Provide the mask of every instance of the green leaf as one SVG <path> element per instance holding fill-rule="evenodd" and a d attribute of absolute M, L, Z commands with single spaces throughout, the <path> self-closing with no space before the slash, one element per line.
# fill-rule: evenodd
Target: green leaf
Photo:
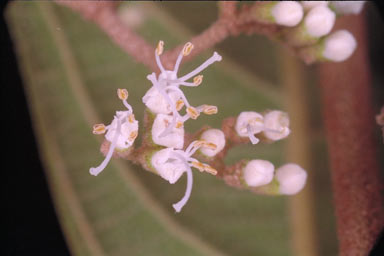
<path fill-rule="evenodd" d="M 123 108 L 116 96 L 116 88 L 127 88 L 130 94 L 129 102 L 133 107 L 138 120 L 142 120 L 144 109 L 141 98 L 151 85 L 145 76 L 151 71 L 136 62 L 113 43 L 103 32 L 68 9 L 48 2 L 13 2 L 8 9 L 8 19 L 17 48 L 35 128 L 50 187 L 61 223 L 72 252 L 79 255 L 291 255 L 289 226 L 285 198 L 257 196 L 247 191 L 240 191 L 227 186 L 220 179 L 198 172 L 194 173 L 194 186 L 191 199 L 180 214 L 173 213 L 172 205 L 182 197 L 185 189 L 185 179 L 172 186 L 159 177 L 121 160 L 112 160 L 108 167 L 97 177 L 91 176 L 88 171 L 90 167 L 98 165 L 104 157 L 99 153 L 100 140 L 91 134 L 92 123 L 109 123 L 115 110 Z M 220 127 L 221 120 L 245 110 L 261 111 L 280 107 L 281 95 L 268 82 L 249 74 L 224 56 L 223 61 L 204 71 L 204 83 L 198 88 L 188 88 L 184 90 L 193 105 L 210 104 L 219 106 L 219 114 L 212 116 L 203 116 L 197 120 L 188 122 L 186 128 L 193 132 L 204 124 Z M 137 30 L 155 45 L 158 40 L 164 40 L 168 49 L 189 39 L 180 26 L 167 18 L 167 14 L 147 3 L 141 6 L 147 17 Z M 271 160 L 278 166 L 282 163 L 282 142 L 271 145 L 244 146 L 232 151 L 226 162 L 234 162 L 242 158 L 259 158 Z M 214 49 L 210 49 L 204 54 L 183 66 L 181 72 L 187 72 L 210 56 Z"/>

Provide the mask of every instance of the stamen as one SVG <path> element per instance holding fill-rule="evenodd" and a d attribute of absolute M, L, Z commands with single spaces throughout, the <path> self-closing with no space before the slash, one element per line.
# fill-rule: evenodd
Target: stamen
<path fill-rule="evenodd" d="M 153 74 L 147 76 L 147 79 L 151 81 L 152 83 L 160 93 L 166 100 L 171 107 L 173 115 L 173 117 L 171 125 L 166 128 L 159 136 L 159 137 L 163 137 L 170 133 L 171 131 L 175 126 L 177 117 L 180 117 L 179 113 L 177 112 L 176 108 L 173 103 L 169 96 L 160 86 L 156 80 L 156 76 L 155 73 L 151 73 Z"/>
<path fill-rule="evenodd" d="M 130 114 L 128 117 L 128 121 L 129 123 L 133 123 L 135 120 L 135 115 L 134 114 Z"/>
<path fill-rule="evenodd" d="M 182 128 L 183 126 L 183 122 L 180 122 L 180 121 L 176 123 L 176 128 Z"/>
<path fill-rule="evenodd" d="M 217 61 L 221 61 L 222 57 L 216 52 L 214 52 L 214 54 L 207 60 L 197 68 L 188 74 L 187 74 L 182 77 L 177 80 L 179 80 L 183 82 L 198 74 L 199 73 L 210 65 Z"/>
<path fill-rule="evenodd" d="M 192 50 L 193 50 L 194 46 L 191 42 L 187 42 L 184 47 L 182 51 L 182 52 L 184 56 L 188 56 Z"/>
<path fill-rule="evenodd" d="M 247 134 L 252 144 L 257 144 L 259 141 L 259 139 L 255 137 L 249 124 L 247 126 Z"/>
<path fill-rule="evenodd" d="M 217 114 L 218 110 L 217 106 L 209 105 L 203 105 L 203 106 L 202 110 L 204 114 L 210 115 Z"/>
<path fill-rule="evenodd" d="M 208 149 L 216 150 L 217 146 L 216 144 L 209 142 L 205 142 L 203 145 L 203 147 L 210 148 Z"/>
<path fill-rule="evenodd" d="M 201 84 L 203 79 L 203 75 L 199 75 L 195 77 L 194 76 L 193 83 L 197 86 Z"/>
<path fill-rule="evenodd" d="M 163 53 L 164 47 L 164 43 L 161 39 L 158 43 L 156 50 L 156 54 L 159 55 L 161 55 Z"/>
<path fill-rule="evenodd" d="M 195 108 L 191 106 L 187 108 L 186 111 L 191 118 L 193 119 L 197 119 L 197 118 L 200 114 L 198 110 Z"/>
<path fill-rule="evenodd" d="M 119 99 L 124 101 L 127 100 L 128 96 L 128 91 L 125 89 L 117 89 L 117 92 Z"/>
<path fill-rule="evenodd" d="M 204 165 L 204 170 L 209 173 L 213 175 L 217 175 L 217 170 L 210 166 L 211 165 L 205 164 Z"/>
<path fill-rule="evenodd" d="M 188 201 L 190 197 L 192 189 L 193 183 L 193 178 L 192 171 L 190 167 L 184 158 L 182 158 L 180 159 L 184 162 L 187 169 L 187 185 L 185 194 L 183 198 L 178 202 L 174 204 L 173 203 L 173 208 L 177 211 L 175 212 L 180 212 L 183 207 Z"/>
<path fill-rule="evenodd" d="M 176 103 L 176 110 L 179 111 L 183 108 L 184 104 L 183 100 L 178 100 Z"/>
<path fill-rule="evenodd" d="M 105 159 L 103 161 L 99 166 L 94 168 L 95 167 L 90 168 L 90 174 L 96 176 L 102 171 L 103 171 L 109 162 L 112 157 L 113 153 L 117 143 L 118 138 L 120 135 L 121 125 L 120 120 L 116 117 L 115 117 L 117 120 L 117 128 L 115 132 L 116 132 Z"/>
<path fill-rule="evenodd" d="M 131 132 L 128 139 L 131 141 L 135 140 L 138 135 L 138 131 L 134 131 L 132 132 Z"/>
<path fill-rule="evenodd" d="M 158 45 L 155 52 L 155 56 L 156 62 L 161 72 L 161 73 L 165 73 L 165 70 L 162 64 L 159 56 L 163 53 L 164 46 L 164 42 L 163 41 L 159 41 Z"/>
<path fill-rule="evenodd" d="M 178 92 L 179 92 L 180 95 L 179 95 L 182 99 L 186 106 L 189 107 L 190 105 L 184 94 L 182 90 L 175 86 L 168 86 L 164 89 L 167 90 L 172 90 Z"/>
<path fill-rule="evenodd" d="M 192 161 L 191 164 L 191 166 L 196 168 L 197 169 L 201 172 L 205 171 L 204 163 L 203 165 L 201 162 L 197 161 Z"/>
<path fill-rule="evenodd" d="M 106 128 L 104 124 L 95 124 L 93 127 L 93 134 L 98 134 L 96 135 L 104 134 L 106 132 Z"/>

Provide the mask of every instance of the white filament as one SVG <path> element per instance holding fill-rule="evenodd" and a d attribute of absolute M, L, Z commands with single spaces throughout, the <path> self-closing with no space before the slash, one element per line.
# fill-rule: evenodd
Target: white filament
<path fill-rule="evenodd" d="M 114 137 L 109 149 L 109 150 L 105 158 L 101 164 L 97 167 L 94 167 L 90 168 L 90 174 L 96 176 L 102 171 L 103 171 L 109 162 L 112 157 L 119 135 L 120 137 L 120 132 L 121 126 L 120 121 L 116 116 L 118 124 L 117 125 L 117 130 Z"/>
<path fill-rule="evenodd" d="M 189 73 L 178 79 L 178 81 L 183 82 L 193 77 L 199 73 L 210 65 L 217 61 L 221 61 L 222 59 L 222 57 L 216 52 L 214 52 L 214 53 L 211 57 L 198 67 L 196 69 Z"/>

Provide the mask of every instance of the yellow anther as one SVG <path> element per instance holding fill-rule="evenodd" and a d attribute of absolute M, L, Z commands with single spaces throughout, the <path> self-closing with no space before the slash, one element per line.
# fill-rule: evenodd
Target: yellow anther
<path fill-rule="evenodd" d="M 203 145 L 204 147 L 214 150 L 217 148 L 217 145 L 213 143 L 209 142 L 205 142 Z"/>
<path fill-rule="evenodd" d="M 252 119 L 249 121 L 250 126 L 251 125 L 258 125 L 258 124 L 263 122 L 263 120 L 261 118 L 257 117 Z"/>
<path fill-rule="evenodd" d="M 206 164 L 204 164 L 204 170 L 209 173 L 213 175 L 217 175 L 217 170 Z"/>
<path fill-rule="evenodd" d="M 127 100 L 128 96 L 128 91 L 125 89 L 118 89 L 117 92 L 119 99 L 123 100 Z"/>
<path fill-rule="evenodd" d="M 176 128 L 182 128 L 183 126 L 183 122 L 180 122 L 180 121 L 176 123 Z"/>
<path fill-rule="evenodd" d="M 129 124 L 130 123 L 134 123 L 135 119 L 135 115 L 134 114 L 130 114 L 128 117 Z"/>
<path fill-rule="evenodd" d="M 199 170 L 201 172 L 205 171 L 205 167 L 203 163 L 202 165 L 202 163 L 197 161 L 193 161 L 192 163 L 191 161 L 192 166 Z"/>
<path fill-rule="evenodd" d="M 197 86 L 201 84 L 203 79 L 203 75 L 199 75 L 193 78 L 193 83 Z"/>
<path fill-rule="evenodd" d="M 164 47 L 164 42 L 160 40 L 158 43 L 156 50 L 156 54 L 159 55 L 161 55 L 163 53 Z"/>
<path fill-rule="evenodd" d="M 195 46 L 191 43 L 189 42 L 185 44 L 182 52 L 183 54 L 183 56 L 188 56 L 194 47 Z"/>
<path fill-rule="evenodd" d="M 192 107 L 188 107 L 186 111 L 191 118 L 193 119 L 197 119 L 197 118 L 200 114 L 197 110 L 196 108 Z"/>
<path fill-rule="evenodd" d="M 138 135 L 138 131 L 134 131 L 132 132 L 131 132 L 128 139 L 132 141 L 135 140 Z"/>
<path fill-rule="evenodd" d="M 184 103 L 180 98 L 176 103 L 176 110 L 179 111 L 181 110 L 184 105 Z"/>
<path fill-rule="evenodd" d="M 93 134 L 104 134 L 106 132 L 106 128 L 104 124 L 95 124 L 93 127 Z"/>
<path fill-rule="evenodd" d="M 208 115 L 216 114 L 218 112 L 218 108 L 216 106 L 210 105 L 204 105 L 203 110 L 204 113 Z"/>
<path fill-rule="evenodd" d="M 164 118 L 165 127 L 168 127 L 169 123 L 169 121 L 165 119 Z"/>
<path fill-rule="evenodd" d="M 207 141 L 203 140 L 199 140 L 195 141 L 193 146 L 196 147 L 200 147 L 206 144 L 207 143 L 209 143 Z"/>

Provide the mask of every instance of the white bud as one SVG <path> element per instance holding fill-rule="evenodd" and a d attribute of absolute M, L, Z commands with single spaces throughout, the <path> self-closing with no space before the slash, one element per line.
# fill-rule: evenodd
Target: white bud
<path fill-rule="evenodd" d="M 292 195 L 297 193 L 303 189 L 306 183 L 307 175 L 306 171 L 298 165 L 296 164 L 290 163 L 282 166 L 276 170 L 276 178 L 279 183 L 279 190 L 281 194 Z"/>
<path fill-rule="evenodd" d="M 330 1 L 330 3 L 332 7 L 338 14 L 359 14 L 362 10 L 366 1 Z"/>
<path fill-rule="evenodd" d="M 300 3 L 306 11 L 316 7 L 319 6 L 326 6 L 328 5 L 328 1 L 300 1 Z"/>
<path fill-rule="evenodd" d="M 271 162 L 264 160 L 252 160 L 247 163 L 247 164 L 243 170 L 243 177 L 246 183 L 250 186 L 255 187 L 265 185 L 271 182 L 273 178 L 274 172 L 274 166 Z"/>
<path fill-rule="evenodd" d="M 152 165 L 156 170 L 159 175 L 166 180 L 171 184 L 173 184 L 178 181 L 182 174 L 186 171 L 186 167 L 184 162 L 177 158 L 173 157 L 173 152 L 175 151 L 171 148 L 167 148 L 159 151 L 155 153 L 152 157 L 151 161 Z"/>
<path fill-rule="evenodd" d="M 168 125 L 170 125 L 172 122 L 173 117 L 170 115 L 158 114 L 155 119 L 152 128 L 152 139 L 154 143 L 163 146 L 172 148 L 179 149 L 183 148 L 184 144 L 184 128 L 182 127 L 178 128 L 174 127 L 170 132 L 163 136 L 161 136 L 164 131 Z"/>
<path fill-rule="evenodd" d="M 325 47 L 323 53 L 322 52 L 323 57 L 332 61 L 339 62 L 343 61 L 350 57 L 356 48 L 357 44 L 356 40 L 350 32 L 346 30 L 340 30 L 335 32 L 328 36 L 325 40 Z"/>
<path fill-rule="evenodd" d="M 172 112 L 172 109 L 170 105 L 167 101 L 155 87 L 152 87 L 147 91 L 142 100 L 143 102 L 153 113 L 158 114 L 168 114 Z M 179 93 L 175 91 L 172 91 L 167 93 L 170 98 L 173 101 L 174 105 L 176 102 L 180 97 Z"/>
<path fill-rule="evenodd" d="M 278 3 L 272 8 L 272 15 L 274 18 L 276 23 L 280 25 L 292 27 L 293 26 L 295 26 L 302 20 L 303 16 L 303 9 L 301 5 L 297 2 L 295 1 L 282 1 Z"/>
<path fill-rule="evenodd" d="M 275 110 L 267 113 L 264 117 L 264 126 L 265 124 L 264 133 L 265 137 L 273 141 L 280 140 L 286 137 L 290 134 L 289 123 L 289 117 L 287 113 L 281 111 Z"/>
<path fill-rule="evenodd" d="M 118 123 L 117 118 L 121 121 L 121 126 L 119 134 L 117 138 L 116 147 L 122 149 L 126 149 L 132 145 L 138 133 L 138 121 L 133 119 L 131 123 L 128 118 L 128 117 L 131 113 L 128 111 L 116 111 L 116 117 L 109 126 L 108 128 L 108 132 L 105 134 L 105 138 L 110 142 L 112 142 L 115 137 L 115 136 L 117 129 L 117 125 Z"/>
<path fill-rule="evenodd" d="M 308 34 L 314 37 L 320 37 L 325 35 L 329 33 L 333 27 L 335 22 L 336 15 L 335 14 L 331 9 L 326 6 L 317 6 L 309 11 L 307 15 L 305 16 L 304 21 L 305 26 Z"/>
<path fill-rule="evenodd" d="M 213 157 L 214 156 L 221 151 L 224 147 L 226 142 L 224 133 L 221 130 L 217 129 L 209 129 L 202 133 L 201 138 L 201 139 L 214 144 L 216 145 L 216 149 L 205 147 L 200 148 L 200 151 L 205 155 L 209 157 Z"/>

